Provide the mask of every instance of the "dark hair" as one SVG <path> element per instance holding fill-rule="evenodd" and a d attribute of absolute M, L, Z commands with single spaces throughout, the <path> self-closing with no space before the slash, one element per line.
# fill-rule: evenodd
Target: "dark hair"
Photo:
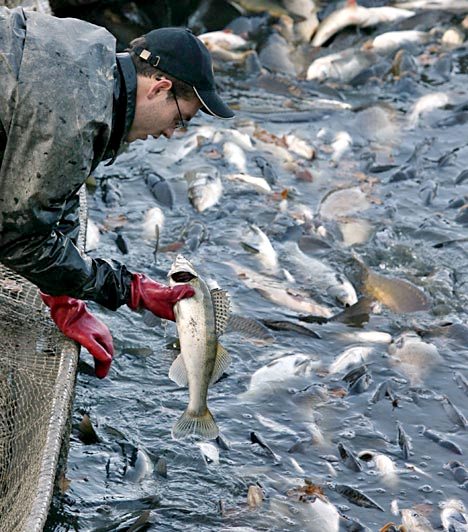
<path fill-rule="evenodd" d="M 192 87 L 187 83 L 178 79 L 159 69 L 154 67 L 139 57 L 135 52 L 135 48 L 140 47 L 146 48 L 146 41 L 144 36 L 137 38 L 130 42 L 129 48 L 125 49 L 129 53 L 136 69 L 137 74 L 145 77 L 157 79 L 163 77 L 169 80 L 173 83 L 173 87 L 176 94 L 179 97 L 186 100 L 190 100 L 195 97 L 195 93 Z"/>

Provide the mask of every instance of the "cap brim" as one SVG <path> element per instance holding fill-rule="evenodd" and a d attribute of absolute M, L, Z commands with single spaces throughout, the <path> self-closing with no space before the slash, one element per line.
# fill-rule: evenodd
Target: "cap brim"
<path fill-rule="evenodd" d="M 194 86 L 193 89 L 202 104 L 202 111 L 206 112 L 206 113 L 218 118 L 229 119 L 235 117 L 234 113 L 221 99 L 215 91 L 211 90 L 197 90 Z"/>

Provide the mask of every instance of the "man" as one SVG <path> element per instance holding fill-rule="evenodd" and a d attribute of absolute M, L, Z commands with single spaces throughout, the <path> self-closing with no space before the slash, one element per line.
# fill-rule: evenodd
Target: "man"
<path fill-rule="evenodd" d="M 79 227 L 78 211 L 79 205 L 78 191 L 87 177 L 102 160 L 116 156 L 123 142 L 144 139 L 149 135 L 171 137 L 176 127 L 189 122 L 199 109 L 221 118 L 231 118 L 233 114 L 216 93 L 210 54 L 202 43 L 188 30 L 173 27 L 154 30 L 133 42 L 127 53 L 115 55 L 115 38 L 104 29 L 76 19 L 61 19 L 37 13 L 0 7 L 0 261 L 38 286 L 43 300 L 50 308 L 52 318 L 63 333 L 87 348 L 94 358 L 96 375 L 101 378 L 107 376 L 113 355 L 112 338 L 108 328 L 88 311 L 83 300 L 91 300 L 113 310 L 124 304 L 135 310 L 145 308 L 162 318 L 174 320 L 173 306 L 178 300 L 193 295 L 192 287 L 168 288 L 139 273 L 132 273 L 123 265 L 114 261 L 82 255 L 75 245 Z"/>

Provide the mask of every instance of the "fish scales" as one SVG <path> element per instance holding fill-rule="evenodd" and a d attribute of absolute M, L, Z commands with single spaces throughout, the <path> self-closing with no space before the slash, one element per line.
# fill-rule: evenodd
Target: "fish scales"
<path fill-rule="evenodd" d="M 191 263 L 179 254 L 169 273 L 170 285 L 189 284 L 195 289 L 194 297 L 181 300 L 175 304 L 174 308 L 181 352 L 171 367 L 169 377 L 181 386 L 188 384 L 189 392 L 189 403 L 187 409 L 173 428 L 173 437 L 180 438 L 194 434 L 210 439 L 217 438 L 219 430 L 207 405 L 207 395 L 209 385 L 219 379 L 223 372 L 229 364 L 230 358 L 218 341 L 218 335 L 223 334 L 227 319 L 228 298 L 221 296 L 221 290 L 215 289 L 214 298 L 205 281 L 198 276 Z M 219 314 L 220 319 L 216 319 L 216 308 Z"/>
<path fill-rule="evenodd" d="M 365 282 L 365 291 L 395 312 L 412 312 L 420 310 L 427 310 L 431 307 L 427 296 L 419 289 L 406 280 L 394 278 L 387 278 L 384 276 L 370 271 Z"/>
<path fill-rule="evenodd" d="M 366 508 L 373 508 L 378 509 L 383 512 L 384 510 L 379 504 L 374 501 L 369 497 L 362 492 L 350 486 L 342 484 L 335 484 L 335 490 L 340 494 L 354 504 Z"/>

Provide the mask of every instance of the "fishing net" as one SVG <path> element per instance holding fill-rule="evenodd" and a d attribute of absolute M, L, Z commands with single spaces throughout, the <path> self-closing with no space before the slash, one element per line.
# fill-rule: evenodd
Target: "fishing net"
<path fill-rule="evenodd" d="M 57 467 L 65 458 L 69 440 L 70 416 L 79 351 L 77 345 L 63 336 L 50 319 L 48 309 L 43 305 L 36 287 L 10 270 L 0 265 L 0 532 L 23 532 L 42 531 L 52 496 Z M 84 188 L 80 195 L 80 227 L 79 245 L 84 249 L 86 224 L 86 202 Z"/>

